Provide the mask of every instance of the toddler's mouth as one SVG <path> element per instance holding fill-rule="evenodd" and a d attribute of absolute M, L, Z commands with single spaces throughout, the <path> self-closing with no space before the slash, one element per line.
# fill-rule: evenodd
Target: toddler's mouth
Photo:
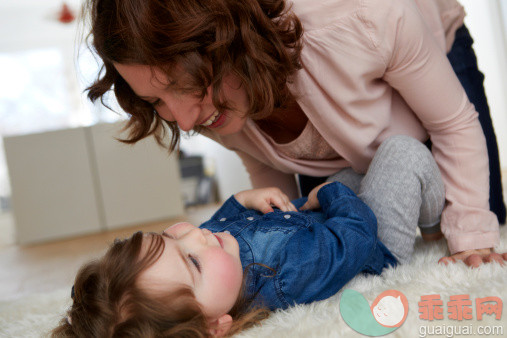
<path fill-rule="evenodd" d="M 214 235 L 217 239 L 219 243 L 222 248 L 224 247 L 223 240 L 218 236 L 214 234 Z"/>

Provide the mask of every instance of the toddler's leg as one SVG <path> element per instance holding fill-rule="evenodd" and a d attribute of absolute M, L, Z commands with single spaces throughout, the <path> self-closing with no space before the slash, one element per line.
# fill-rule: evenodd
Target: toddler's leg
<path fill-rule="evenodd" d="M 352 168 L 344 168 L 337 173 L 333 175 L 328 177 L 326 181 L 329 182 L 333 182 L 337 181 L 343 184 L 349 188 L 355 193 L 358 194 L 360 188 L 361 182 L 364 177 L 364 175 L 356 173 Z"/>
<path fill-rule="evenodd" d="M 401 263 L 409 262 L 413 253 L 417 226 L 421 226 L 421 231 L 432 232 L 439 231 L 439 222 L 445 199 L 445 191 L 439 170 L 430 151 L 420 142 L 408 136 L 393 136 L 383 142 L 377 151 L 361 184 L 358 195 L 373 211 L 377 217 L 379 238 Z"/>

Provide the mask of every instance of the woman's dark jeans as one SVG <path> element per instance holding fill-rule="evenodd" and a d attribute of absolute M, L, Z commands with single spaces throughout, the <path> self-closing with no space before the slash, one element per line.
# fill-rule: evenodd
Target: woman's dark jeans
<path fill-rule="evenodd" d="M 483 84 L 484 76 L 478 69 L 476 56 L 472 47 L 473 41 L 466 26 L 463 26 L 456 31 L 455 40 L 451 49 L 447 56 L 454 70 L 466 92 L 470 101 L 474 104 L 475 108 L 479 114 L 479 120 L 486 138 L 489 159 L 490 177 L 490 208 L 497 216 L 500 223 L 504 225 L 506 218 L 506 210 L 503 198 L 500 164 L 497 143 Z M 299 175 L 300 190 L 303 196 L 307 195 L 313 187 L 325 181 L 327 177 L 314 177 L 303 175 Z M 431 143 L 429 140 L 426 145 L 431 148 Z"/>

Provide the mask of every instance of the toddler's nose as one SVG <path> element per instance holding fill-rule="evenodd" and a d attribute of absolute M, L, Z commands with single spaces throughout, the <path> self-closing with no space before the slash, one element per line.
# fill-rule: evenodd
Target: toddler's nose
<path fill-rule="evenodd" d="M 213 233 L 209 230 L 204 228 L 202 229 L 201 229 L 204 235 L 208 235 Z"/>
<path fill-rule="evenodd" d="M 194 228 L 187 233 L 185 237 L 191 240 L 191 241 L 195 241 L 199 242 L 203 244 L 206 244 L 207 242 L 206 236 L 202 229 L 198 228 Z"/>

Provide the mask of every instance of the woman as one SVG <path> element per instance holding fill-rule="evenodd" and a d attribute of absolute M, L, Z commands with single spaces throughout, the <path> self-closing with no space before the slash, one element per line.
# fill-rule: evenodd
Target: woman
<path fill-rule="evenodd" d="M 323 2 L 296 0 L 289 5 L 282 1 L 149 1 L 89 0 L 88 9 L 91 14 L 93 46 L 103 61 L 105 70 L 90 88 L 89 97 L 95 101 L 113 87 L 119 103 L 131 116 L 128 126 L 132 143 L 152 134 L 162 142 L 164 123 L 172 130 L 171 150 L 178 144 L 179 132 L 195 130 L 236 151 L 248 170 L 254 187 L 278 186 L 292 198 L 298 193 L 293 173 L 324 177 L 345 167 L 360 175 L 365 173 L 379 145 L 390 136 L 398 134 L 409 135 L 421 141 L 431 140 L 433 154 L 440 168 L 446 187 L 446 206 L 442 214 L 441 226 L 451 254 L 445 261 L 460 259 L 473 266 L 492 260 L 504 261 L 492 251 L 499 238 L 497 217 L 489 209 L 488 155 L 485 139 L 477 114 L 446 56 L 446 52 L 455 55 L 463 40 L 453 38 L 465 34 L 463 8 L 454 0 L 413 1 L 409 0 L 370 1 L 338 0 Z M 501 192 L 491 199 L 500 206 L 498 213 L 501 221 L 504 213 Z"/>

